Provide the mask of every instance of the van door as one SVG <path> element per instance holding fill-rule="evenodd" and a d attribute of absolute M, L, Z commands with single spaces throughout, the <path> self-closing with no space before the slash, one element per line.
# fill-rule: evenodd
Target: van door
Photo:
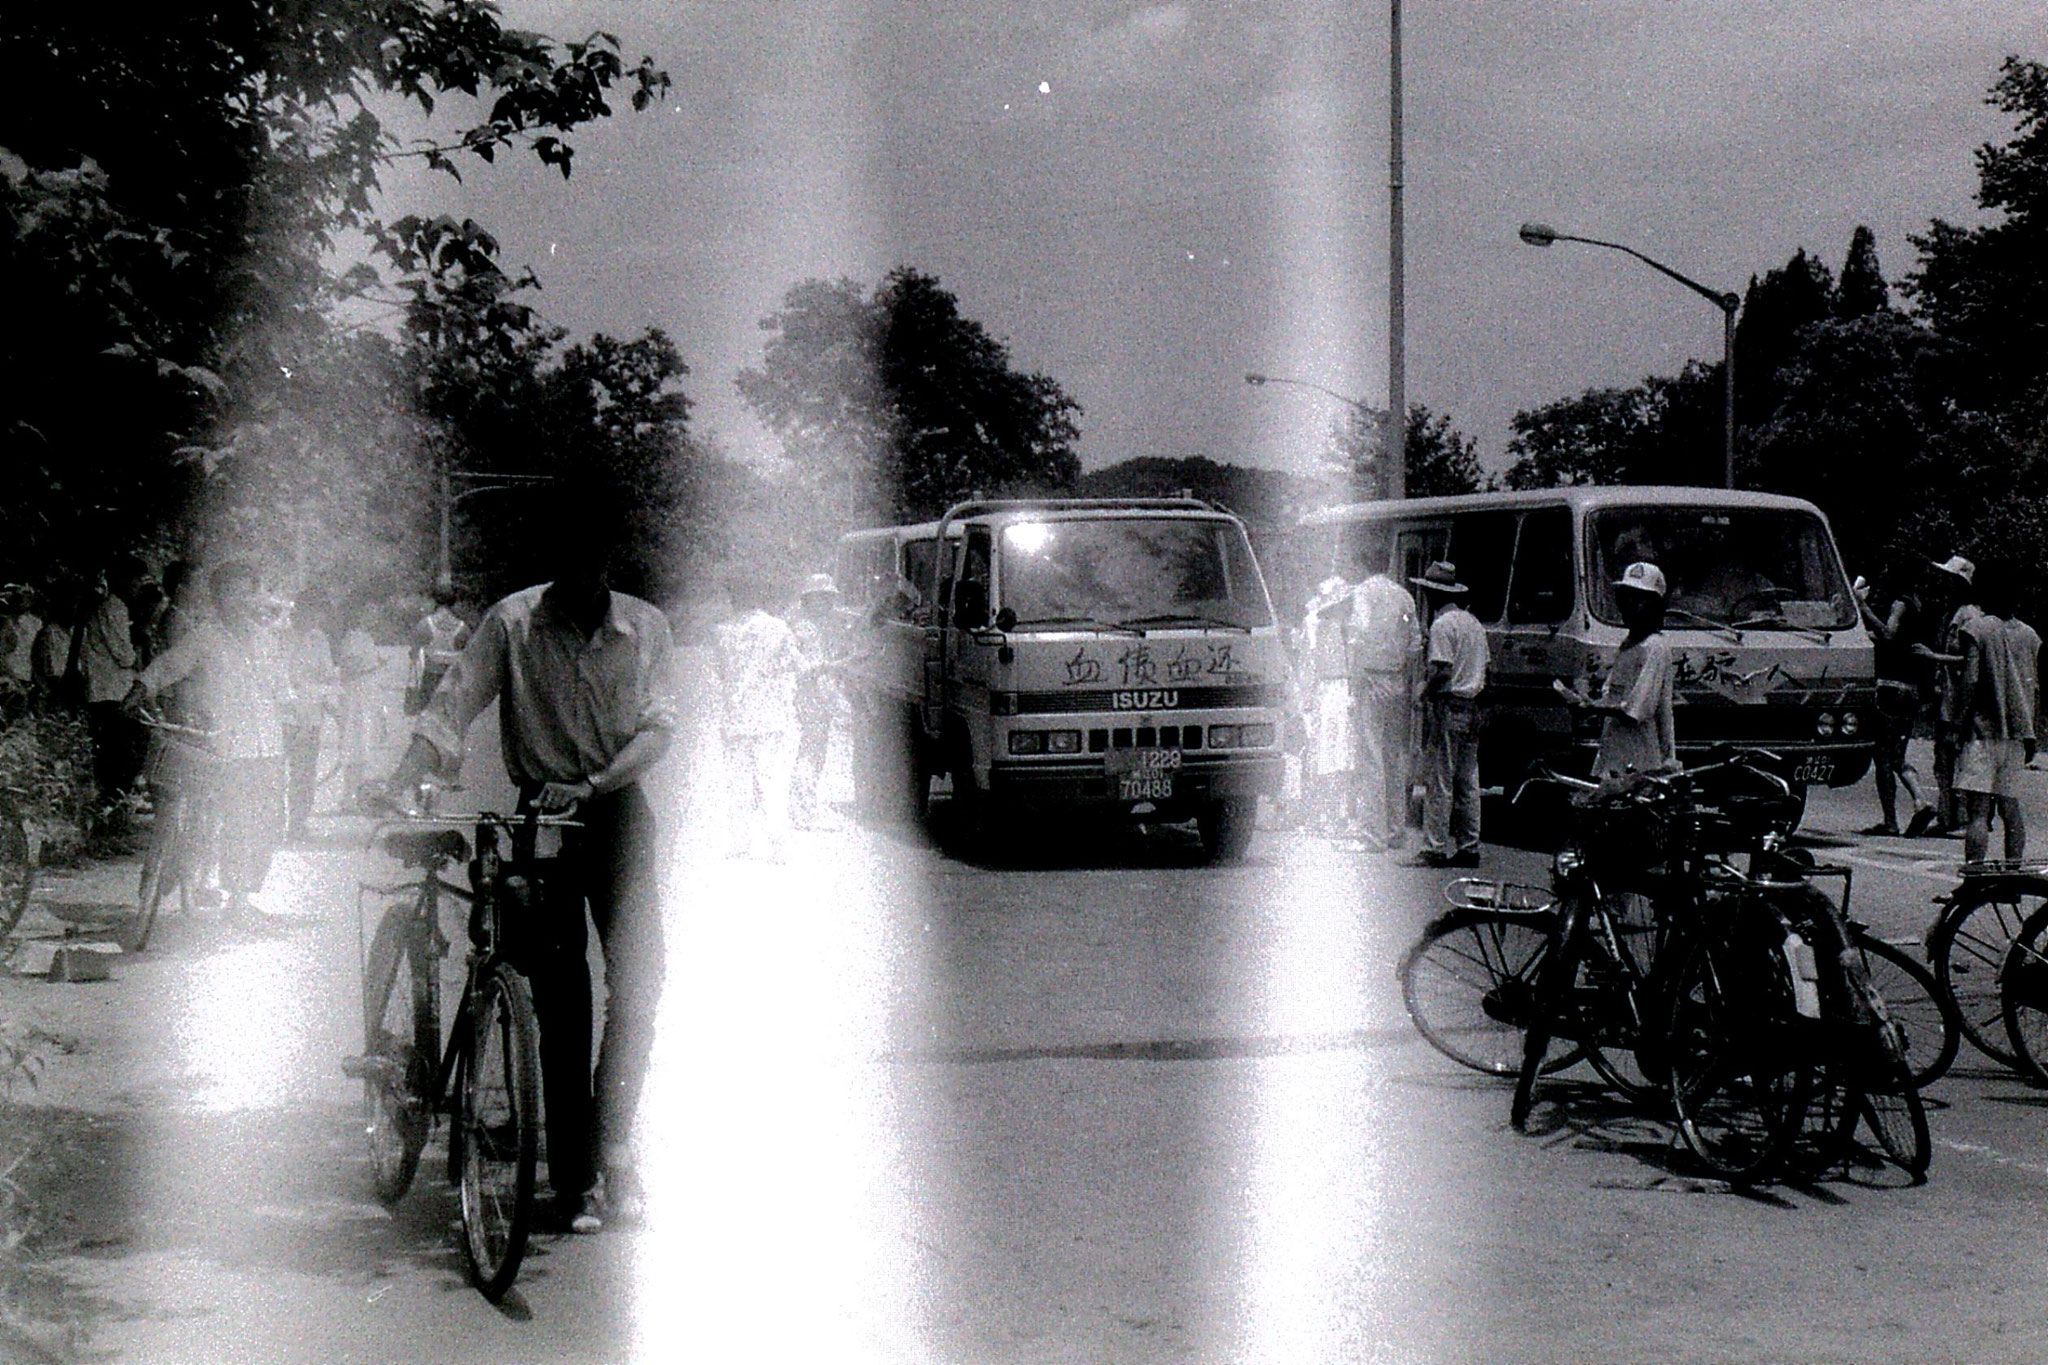
<path fill-rule="evenodd" d="M 1489 733 L 1502 749 L 1515 751 L 1497 771 L 1508 781 L 1519 779 L 1519 767 L 1537 758 L 1563 758 L 1572 741 L 1572 714 L 1550 688 L 1555 678 L 1575 682 L 1584 657 L 1579 633 L 1568 629 L 1576 606 L 1571 509 L 1562 506 L 1532 508 L 1523 514 L 1515 544 L 1504 620 L 1494 637 L 1499 646 L 1492 683 L 1494 724 Z"/>

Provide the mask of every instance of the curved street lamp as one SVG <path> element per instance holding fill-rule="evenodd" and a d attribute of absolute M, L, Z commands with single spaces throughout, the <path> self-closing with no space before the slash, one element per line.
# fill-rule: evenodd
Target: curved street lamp
<path fill-rule="evenodd" d="M 1624 244 L 1561 232 L 1545 224 L 1524 222 L 1517 232 L 1522 242 L 1534 246 L 1547 247 L 1558 241 L 1576 242 L 1620 251 L 1637 259 L 1711 301 L 1722 310 L 1724 323 L 1724 487 L 1734 489 L 1734 335 L 1736 314 L 1741 304 L 1740 296 L 1733 292 L 1717 291 Z"/>
<path fill-rule="evenodd" d="M 1248 373 L 1243 377 L 1248 385 L 1262 387 L 1271 384 L 1282 384 L 1305 388 L 1324 395 L 1350 407 L 1371 423 L 1380 426 L 1384 438 L 1391 439 L 1391 433 L 1388 426 L 1388 413 L 1361 400 L 1314 382 L 1259 373 Z M 1393 466 L 1388 472 L 1392 474 L 1398 463 L 1390 462 Z M 1399 496 L 1391 493 L 1387 496 Z"/>

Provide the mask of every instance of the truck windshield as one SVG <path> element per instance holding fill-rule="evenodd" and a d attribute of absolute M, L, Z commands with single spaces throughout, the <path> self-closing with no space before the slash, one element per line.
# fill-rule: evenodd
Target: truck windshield
<path fill-rule="evenodd" d="M 1640 560 L 1657 564 L 1668 578 L 1670 625 L 1843 630 L 1855 624 L 1857 615 L 1825 524 L 1813 513 L 1789 509 L 1660 507 L 1603 509 L 1590 515 L 1590 605 L 1599 620 L 1621 625 L 1613 584 L 1629 564 Z"/>
<path fill-rule="evenodd" d="M 1000 604 L 1016 613 L 1019 627 L 1094 624 L 1171 628 L 1180 625 L 1249 629 L 1273 623 L 1265 591 L 1244 533 L 1235 523 L 1221 520 L 1134 517 L 1016 522 L 1004 527 L 1001 555 Z"/>

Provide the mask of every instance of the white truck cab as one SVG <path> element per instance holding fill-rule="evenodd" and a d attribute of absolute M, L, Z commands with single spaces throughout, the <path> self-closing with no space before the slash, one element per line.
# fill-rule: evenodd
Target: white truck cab
<path fill-rule="evenodd" d="M 960 504 L 936 522 L 847 536 L 841 553 L 872 560 L 868 581 L 881 577 L 885 552 L 900 583 L 868 612 L 875 639 L 851 677 L 866 743 L 856 765 L 874 794 L 901 793 L 920 816 L 927 813 L 931 779 L 949 776 L 959 814 L 984 838 L 997 838 L 1006 814 L 1065 807 L 1155 823 L 1194 820 L 1211 859 L 1235 858 L 1249 842 L 1258 795 L 1278 791 L 1289 666 L 1275 614 L 1243 524 L 1229 512 L 1190 498 L 984 500 Z"/>

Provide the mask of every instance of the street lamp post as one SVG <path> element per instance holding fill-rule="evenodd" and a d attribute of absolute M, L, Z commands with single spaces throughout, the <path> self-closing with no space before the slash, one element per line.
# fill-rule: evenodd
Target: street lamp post
<path fill-rule="evenodd" d="M 1576 242 L 1616 250 L 1632 256 L 1711 301 L 1722 311 L 1724 324 L 1724 487 L 1734 489 L 1734 444 L 1735 424 L 1734 401 L 1734 339 L 1736 314 L 1741 302 L 1739 294 L 1712 289 L 1631 247 L 1618 243 L 1560 232 L 1544 223 L 1523 223 L 1519 230 L 1519 239 L 1530 245 L 1547 247 L 1558 241 Z"/>
<path fill-rule="evenodd" d="M 1391 0 L 1390 26 L 1389 179 L 1389 309 L 1388 407 L 1385 420 L 1385 444 L 1389 459 L 1386 497 L 1396 500 L 1405 498 L 1407 416 L 1405 394 L 1405 279 L 1404 234 L 1403 81 L 1401 35 L 1401 0 Z"/>
<path fill-rule="evenodd" d="M 1282 384 L 1305 388 L 1324 395 L 1348 406 L 1365 418 L 1368 423 L 1380 426 L 1383 432 L 1390 432 L 1389 415 L 1361 400 L 1314 382 L 1257 373 L 1247 373 L 1244 377 L 1247 384 L 1258 388 L 1270 384 Z M 1389 473 L 1388 484 L 1390 491 L 1394 486 L 1394 480 L 1399 477 L 1397 461 Z M 1397 497 L 1403 495 L 1389 491 L 1387 497 Z"/>

